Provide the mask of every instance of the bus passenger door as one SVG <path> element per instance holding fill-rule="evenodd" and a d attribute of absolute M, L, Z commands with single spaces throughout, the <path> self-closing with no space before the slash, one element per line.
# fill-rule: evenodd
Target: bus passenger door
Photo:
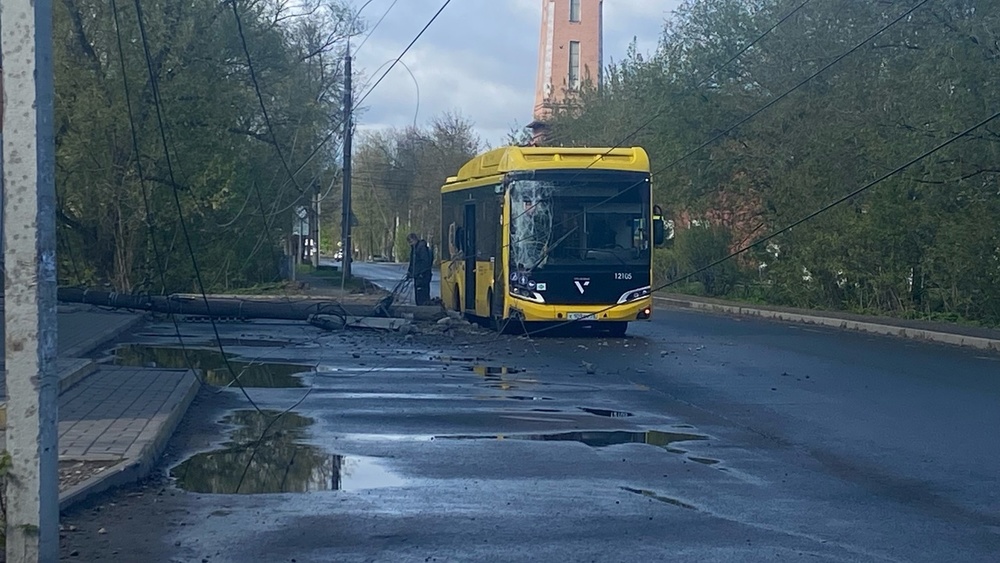
<path fill-rule="evenodd" d="M 476 209 L 475 204 L 471 203 L 465 206 L 464 211 L 465 215 L 464 219 L 465 245 L 464 243 L 465 257 L 465 290 L 464 294 L 465 300 L 464 309 L 475 311 L 476 307 L 476 260 L 477 256 L 476 241 Z"/>

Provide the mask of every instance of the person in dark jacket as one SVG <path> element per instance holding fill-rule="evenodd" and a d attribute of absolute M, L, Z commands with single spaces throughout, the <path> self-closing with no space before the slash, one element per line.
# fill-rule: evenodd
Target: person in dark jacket
<path fill-rule="evenodd" d="M 432 257 L 427 242 L 414 233 L 410 233 L 406 238 L 411 248 L 409 266 L 407 275 L 414 280 L 414 294 L 416 305 L 424 305 L 429 301 L 430 283 L 432 275 Z"/>

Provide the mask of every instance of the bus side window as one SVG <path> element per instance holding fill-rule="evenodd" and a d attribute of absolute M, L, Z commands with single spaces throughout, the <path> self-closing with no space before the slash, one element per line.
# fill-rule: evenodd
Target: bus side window
<path fill-rule="evenodd" d="M 451 259 L 456 259 L 459 249 L 457 243 L 457 226 L 454 222 L 449 224 L 448 229 L 448 240 L 449 255 Z"/>
<path fill-rule="evenodd" d="M 452 246 L 454 249 L 453 258 L 460 258 L 464 250 L 466 234 L 464 228 L 452 224 L 453 229 L 452 238 Z"/>

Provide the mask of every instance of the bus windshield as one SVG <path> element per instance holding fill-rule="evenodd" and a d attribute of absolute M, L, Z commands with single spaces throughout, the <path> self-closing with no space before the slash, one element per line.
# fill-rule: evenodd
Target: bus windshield
<path fill-rule="evenodd" d="M 512 180 L 510 190 L 510 265 L 520 270 L 542 269 L 548 266 L 607 264 L 611 265 L 646 266 L 650 261 L 649 204 L 649 174 L 622 172 L 565 170 L 556 172 L 534 172 L 528 178 Z"/>

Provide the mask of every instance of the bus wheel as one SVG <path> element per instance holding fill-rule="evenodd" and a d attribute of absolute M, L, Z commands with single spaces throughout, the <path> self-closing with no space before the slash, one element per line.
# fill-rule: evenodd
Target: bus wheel
<path fill-rule="evenodd" d="M 611 322 L 613 323 L 608 323 L 607 330 L 610 336 L 615 337 L 625 337 L 628 327 L 628 322 Z"/>

